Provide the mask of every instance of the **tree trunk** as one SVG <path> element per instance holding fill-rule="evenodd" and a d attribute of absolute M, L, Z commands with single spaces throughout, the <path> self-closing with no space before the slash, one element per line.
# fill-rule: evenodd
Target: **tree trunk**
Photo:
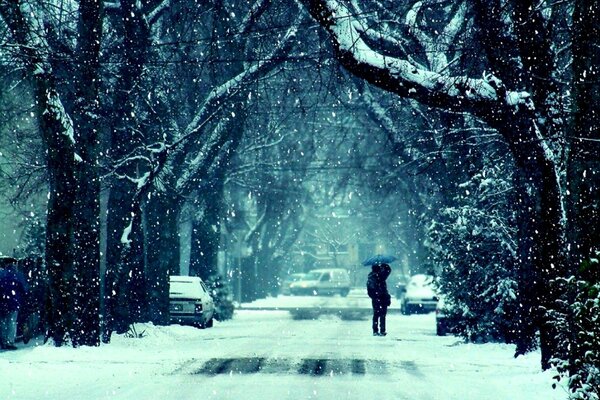
<path fill-rule="evenodd" d="M 138 223 L 133 224 L 129 247 L 125 248 L 121 240 L 124 230 L 128 226 L 132 211 L 130 206 L 136 191 L 136 185 L 127 179 L 115 179 L 111 184 L 109 194 L 107 224 L 107 270 L 105 280 L 105 328 L 108 334 L 112 329 L 120 333 L 126 331 L 131 323 L 144 319 L 147 311 L 145 307 L 146 301 L 144 278 L 144 248 L 141 218 L 137 218 Z M 124 56 L 126 61 L 120 71 L 120 77 L 116 87 L 114 103 L 118 108 L 109 113 L 114 116 L 112 124 L 111 138 L 109 155 L 114 162 L 119 162 L 129 155 L 136 145 L 142 145 L 143 141 L 137 135 L 138 121 L 133 117 L 137 101 L 140 94 L 140 85 L 149 47 L 149 29 L 145 16 L 136 8 L 135 1 L 121 0 L 121 19 L 124 29 L 124 42 L 128 44 L 123 47 Z M 132 162 L 126 164 L 119 174 L 138 178 L 139 172 L 136 164 Z M 134 212 L 141 215 L 138 203 Z"/>
<path fill-rule="evenodd" d="M 76 317 L 72 335 L 73 345 L 99 345 L 100 339 L 100 180 L 98 169 L 98 149 L 100 124 L 98 111 L 99 101 L 98 95 L 99 77 L 99 54 L 102 35 L 102 2 L 91 0 L 80 1 L 77 52 L 80 64 L 80 73 L 77 92 L 79 101 L 75 109 L 75 140 L 77 153 L 73 156 L 82 160 L 75 163 L 75 202 L 73 206 L 74 237 L 73 235 L 75 283 L 74 310 Z"/>
<path fill-rule="evenodd" d="M 594 0 L 581 0 L 574 3 L 572 51 L 572 73 L 572 118 L 569 136 L 571 145 L 567 168 L 568 202 L 568 216 L 569 230 L 568 235 L 570 272 L 580 280 L 589 280 L 589 272 L 581 267 L 591 259 L 599 257 L 600 245 L 600 67 L 600 53 L 598 49 L 600 42 L 600 27 L 597 22 L 600 11 L 600 4 Z M 581 320 L 580 316 L 574 315 L 572 305 L 579 293 L 574 288 L 566 298 L 569 308 L 564 311 L 571 331 L 561 358 L 568 361 L 571 377 L 587 375 L 582 369 L 582 361 L 588 359 L 586 353 L 589 348 L 581 337 L 581 328 L 576 321 Z"/>
<path fill-rule="evenodd" d="M 72 213 L 73 212 L 75 179 L 72 168 L 72 154 L 67 150 L 47 140 L 47 165 L 49 174 L 49 194 L 47 210 L 45 257 L 48 270 L 49 300 L 48 331 L 46 335 L 52 338 L 56 346 L 61 346 L 72 331 L 75 317 L 74 312 L 73 290 L 74 282 L 73 259 L 74 255 L 70 245 L 72 241 L 74 227 Z M 56 125 L 60 126 L 60 118 L 53 113 L 47 113 L 43 111 L 49 108 L 49 104 L 44 101 L 37 103 L 40 109 L 37 114 L 42 116 L 40 126 L 45 137 L 53 137 L 55 132 L 59 132 Z M 47 82 L 53 82 L 49 76 L 46 82 L 39 82 L 45 79 L 36 80 L 36 99 L 52 99 L 57 94 L 45 86 Z M 68 153 L 71 157 L 67 157 L 64 153 Z"/>
<path fill-rule="evenodd" d="M 526 143 L 523 139 L 527 134 L 527 129 L 532 129 L 530 120 L 523 119 L 519 125 L 511 127 L 511 132 L 517 132 L 517 138 L 510 144 L 517 166 L 515 174 L 515 185 L 518 204 L 518 232 L 519 244 L 518 249 L 520 316 L 520 331 L 517 336 L 516 345 L 516 355 L 525 354 L 536 347 L 536 330 L 540 331 L 540 345 L 542 356 L 542 369 L 550 368 L 550 360 L 558 349 L 547 311 L 554 308 L 554 301 L 560 296 L 554 279 L 565 276 L 565 260 L 564 256 L 565 236 L 565 222 L 563 212 L 564 208 L 560 179 L 554 161 L 545 150 L 542 142 Z"/>
<path fill-rule="evenodd" d="M 600 53 L 598 49 L 600 42 L 600 26 L 597 21 L 600 14 L 600 3 L 594 0 L 583 0 L 575 2 L 573 19 L 573 83 L 572 87 L 573 99 L 573 124 L 570 134 L 571 146 L 568 169 L 569 207 L 569 240 L 571 251 L 572 268 L 575 272 L 584 260 L 598 257 L 600 249 L 600 86 Z"/>
<path fill-rule="evenodd" d="M 98 60 L 102 31 L 102 2 L 82 0 L 79 6 L 77 49 L 79 68 L 74 79 L 78 100 L 75 110 L 79 118 L 74 126 L 62 103 L 48 58 L 50 50 L 44 41 L 35 39 L 39 34 L 33 13 L 29 14 L 18 0 L 0 2 L 0 13 L 9 26 L 15 39 L 22 47 L 22 61 L 33 81 L 36 110 L 43 139 L 47 152 L 47 163 L 49 179 L 49 191 L 46 244 L 46 263 L 49 275 L 49 291 L 50 311 L 48 336 L 60 347 L 69 336 L 74 345 L 97 345 L 99 341 L 99 185 L 97 167 L 97 145 L 98 123 L 96 110 L 98 105 Z"/>
<path fill-rule="evenodd" d="M 207 279 L 218 272 L 218 254 L 221 236 L 221 227 L 223 207 L 224 184 L 232 157 L 234 157 L 245 131 L 246 112 L 245 108 L 245 99 L 248 93 L 243 90 L 229 100 L 234 108 L 236 117 L 223 116 L 221 122 L 212 128 L 219 136 L 213 146 L 207 149 L 203 167 L 198 169 L 190 181 L 197 182 L 195 186 L 186 185 L 183 190 L 184 197 L 191 190 L 197 192 L 196 196 L 204 198 L 200 202 L 203 209 L 202 217 L 193 219 L 190 255 L 190 275 Z M 207 182 L 202 185 L 198 182 Z"/>
<path fill-rule="evenodd" d="M 139 205 L 133 207 L 138 214 L 131 222 L 131 231 L 128 236 L 129 244 L 122 243 L 123 233 L 129 220 L 131 209 L 124 205 L 131 202 L 132 192 L 124 193 L 121 186 L 115 193 L 111 189 L 110 197 L 115 205 L 120 204 L 118 208 L 109 209 L 108 223 L 108 242 L 112 245 L 107 247 L 107 267 L 105 281 L 104 341 L 108 343 L 112 332 L 123 333 L 127 331 L 132 323 L 146 320 L 147 310 L 146 291 L 144 265 L 144 239 L 141 214 Z"/>
<path fill-rule="evenodd" d="M 192 225 L 190 259 L 190 266 L 189 268 L 190 276 L 199 276 L 205 281 L 210 277 L 218 272 L 217 266 L 218 260 L 218 255 L 221 233 L 222 199 L 223 194 L 222 187 L 222 182 L 219 182 L 210 194 L 210 198 L 205 198 L 202 217 L 193 219 Z"/>
<path fill-rule="evenodd" d="M 172 271 L 178 271 L 180 261 L 178 223 L 178 217 L 180 209 L 180 203 L 173 193 L 165 192 L 159 192 L 155 190 L 145 207 L 146 215 L 145 231 L 146 243 L 146 268 L 145 272 L 148 309 L 148 320 L 157 325 L 167 325 L 169 321 L 169 277 Z"/>
<path fill-rule="evenodd" d="M 257 281 L 257 272 L 256 268 L 257 266 L 253 257 L 241 257 L 240 260 L 241 288 L 241 302 L 252 302 L 258 298 L 256 293 Z"/>

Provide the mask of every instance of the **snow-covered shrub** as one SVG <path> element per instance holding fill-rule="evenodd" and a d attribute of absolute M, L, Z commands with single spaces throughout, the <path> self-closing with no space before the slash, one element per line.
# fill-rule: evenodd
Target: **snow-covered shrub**
<path fill-rule="evenodd" d="M 291 315 L 293 320 L 314 320 L 318 319 L 320 315 L 320 311 L 318 310 L 307 308 L 298 308 L 294 309 L 290 309 L 290 314 Z"/>
<path fill-rule="evenodd" d="M 138 331 L 135 325 L 136 324 L 130 324 L 128 331 L 123 335 L 127 338 L 132 338 L 139 339 L 144 338 L 147 334 L 146 335 L 146 330 L 143 330 L 139 332 Z"/>
<path fill-rule="evenodd" d="M 45 240 L 46 236 L 45 227 L 45 222 L 40 217 L 35 216 L 27 219 L 23 231 L 19 257 L 42 257 L 45 252 Z"/>
<path fill-rule="evenodd" d="M 584 400 L 600 400 L 600 264 L 596 258 L 582 263 L 578 276 L 561 282 L 566 286 L 566 292 L 572 300 L 566 309 L 563 318 L 555 318 L 556 323 L 563 323 L 568 324 L 567 331 L 572 335 L 564 340 L 563 353 L 560 358 L 553 360 L 558 372 L 556 379 L 560 380 L 566 378 L 571 399 Z"/>
<path fill-rule="evenodd" d="M 232 318 L 234 311 L 234 305 L 233 305 L 231 289 L 225 279 L 220 275 L 217 274 L 212 276 L 208 279 L 207 284 L 214 302 L 215 310 L 214 318 L 219 321 L 224 321 Z"/>
<path fill-rule="evenodd" d="M 507 204 L 512 189 L 510 177 L 501 163 L 485 168 L 466 182 L 459 185 L 459 193 L 454 200 L 454 206 L 441 209 L 437 219 L 427 228 L 440 290 L 449 300 L 448 314 L 453 331 L 470 341 L 501 341 L 512 342 L 518 301 L 518 286 L 515 266 L 517 246 L 516 239 L 515 215 Z"/>

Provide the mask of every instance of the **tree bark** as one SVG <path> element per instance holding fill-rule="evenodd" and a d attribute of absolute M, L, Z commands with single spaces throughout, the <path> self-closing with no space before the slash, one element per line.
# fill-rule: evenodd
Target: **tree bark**
<path fill-rule="evenodd" d="M 107 250 L 106 259 L 107 269 L 105 279 L 105 329 L 107 333 L 114 330 L 120 333 L 125 331 L 131 323 L 142 320 L 147 313 L 145 307 L 146 301 L 144 279 L 144 244 L 141 224 L 132 224 L 131 242 L 126 250 L 121 240 L 123 233 L 129 223 L 132 211 L 129 206 L 136 191 L 135 184 L 126 178 L 120 179 L 114 178 L 110 185 L 107 220 Z M 123 25 L 123 54 L 125 59 L 116 88 L 114 103 L 117 108 L 110 111 L 113 116 L 109 155 L 114 162 L 123 161 L 137 145 L 142 145 L 144 141 L 137 135 L 138 121 L 134 116 L 140 93 L 144 68 L 148 55 L 150 43 L 149 38 L 150 33 L 145 14 L 136 8 L 136 1 L 122 0 L 120 10 L 120 20 Z M 116 172 L 120 176 L 139 178 L 139 169 L 135 162 L 128 162 Z M 137 213 L 142 213 L 138 208 Z"/>
<path fill-rule="evenodd" d="M 218 182 L 216 186 L 204 192 L 204 204 L 201 206 L 203 211 L 201 218 L 193 218 L 192 227 L 190 257 L 190 276 L 199 276 L 205 281 L 218 272 L 217 268 L 219 247 L 221 235 L 221 228 L 223 187 L 222 182 Z"/>
<path fill-rule="evenodd" d="M 40 129 L 47 152 L 47 164 L 49 179 L 49 190 L 46 243 L 46 264 L 48 269 L 50 312 L 47 336 L 52 337 L 56 345 L 60 347 L 69 337 L 74 345 L 98 345 L 99 339 L 99 185 L 97 167 L 97 145 L 98 123 L 96 110 L 98 99 L 98 58 L 102 32 L 102 3 L 91 0 L 81 0 L 79 9 L 77 54 L 80 62 L 80 68 L 74 79 L 74 85 L 77 89 L 78 101 L 75 108 L 79 113 L 75 125 L 63 106 L 48 58 L 51 52 L 28 5 L 18 0 L 11 0 L 0 4 L 0 13 L 11 29 L 12 34 L 22 49 L 21 59 L 33 81 L 36 108 Z"/>
<path fill-rule="evenodd" d="M 178 223 L 178 218 L 181 205 L 178 198 L 166 191 L 160 191 L 155 190 L 146 204 L 145 209 L 146 264 L 145 275 L 148 313 L 147 319 L 157 325 L 167 325 L 169 321 L 169 277 L 172 271 L 178 271 L 180 261 Z"/>
<path fill-rule="evenodd" d="M 518 248 L 520 316 L 521 331 L 517 336 L 517 343 L 516 355 L 525 354 L 536 347 L 535 332 L 539 330 L 543 369 L 550 368 L 550 360 L 555 354 L 557 348 L 548 318 L 547 311 L 554 308 L 554 302 L 560 295 L 554 279 L 565 276 L 565 227 L 563 198 L 560 179 L 555 162 L 539 142 L 525 141 L 531 130 L 539 128 L 533 123 L 534 118 L 523 118 L 513 126 L 507 126 L 503 132 L 506 137 L 512 138 L 509 144 L 517 166 L 515 173 L 515 185 L 518 204 Z M 507 115 L 506 121 L 510 121 Z"/>
<path fill-rule="evenodd" d="M 72 337 L 73 345 L 99 345 L 100 337 L 100 184 L 98 152 L 100 123 L 99 118 L 99 55 L 102 38 L 102 2 L 91 0 L 81 0 L 79 6 L 78 38 L 77 51 L 80 67 L 77 85 L 78 101 L 75 108 L 75 128 L 76 156 L 82 160 L 75 163 L 75 201 L 73 206 L 74 237 L 73 235 L 75 283 L 74 309 L 76 316 Z"/>
<path fill-rule="evenodd" d="M 600 15 L 600 4 L 593 0 L 581 0 L 576 2 L 573 18 L 573 78 L 572 82 L 573 102 L 573 120 L 570 135 L 571 146 L 568 164 L 569 212 L 569 223 L 571 228 L 569 232 L 570 251 L 573 271 L 577 270 L 583 261 L 598 257 L 600 249 L 600 99 L 600 52 L 597 48 L 600 44 L 600 27 L 597 20 Z"/>

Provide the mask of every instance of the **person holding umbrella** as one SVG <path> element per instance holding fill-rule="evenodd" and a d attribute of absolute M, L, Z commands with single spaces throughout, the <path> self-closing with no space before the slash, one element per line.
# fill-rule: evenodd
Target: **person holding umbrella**
<path fill-rule="evenodd" d="M 386 279 L 388 278 L 391 272 L 391 267 L 386 263 L 383 262 L 372 264 L 372 271 L 368 274 L 367 285 L 367 292 L 372 301 L 373 313 L 372 326 L 373 332 L 373 336 L 386 336 L 386 319 L 387 309 L 391 303 L 391 297 L 387 289 Z"/>

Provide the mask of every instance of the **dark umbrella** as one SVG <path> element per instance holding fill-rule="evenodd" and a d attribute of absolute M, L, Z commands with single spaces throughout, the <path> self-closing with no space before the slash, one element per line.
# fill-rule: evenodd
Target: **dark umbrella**
<path fill-rule="evenodd" d="M 397 260 L 396 256 L 388 255 L 378 254 L 365 259 L 362 263 L 362 265 L 366 266 L 370 266 L 378 264 L 388 264 Z"/>

